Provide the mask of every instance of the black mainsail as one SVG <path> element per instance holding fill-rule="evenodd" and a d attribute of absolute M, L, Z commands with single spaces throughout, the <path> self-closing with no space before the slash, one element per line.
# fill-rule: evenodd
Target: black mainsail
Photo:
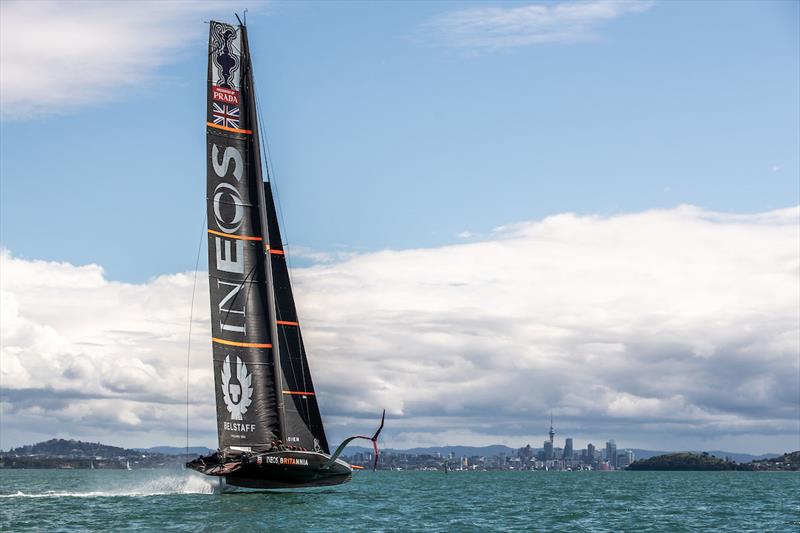
<path fill-rule="evenodd" d="M 209 272 L 220 447 L 260 447 L 278 440 L 305 448 L 329 452 L 302 339 L 270 184 L 263 182 L 252 71 L 245 28 L 211 21 L 211 36 L 209 44 L 207 146 Z"/>
<path fill-rule="evenodd" d="M 273 337 L 270 328 L 268 261 L 265 252 L 265 226 L 260 205 L 263 188 L 254 137 L 257 127 L 252 112 L 252 90 L 244 48 L 243 29 L 217 22 L 210 22 L 207 121 L 207 194 L 209 277 L 211 305 L 213 355 L 219 443 L 221 449 L 233 447 L 263 447 L 282 437 L 276 385 L 278 377 L 273 359 Z"/>
<path fill-rule="evenodd" d="M 331 457 L 324 430 L 302 338 L 271 187 L 262 164 L 253 76 L 246 27 L 211 21 L 209 42 L 207 118 L 207 194 L 208 242 L 213 358 L 219 445 L 218 453 L 187 463 L 189 467 L 211 475 L 224 476 L 229 483 L 260 488 L 336 484 L 349 479 L 351 468 L 337 458 L 343 446 Z M 379 432 L 369 439 L 375 443 Z"/>

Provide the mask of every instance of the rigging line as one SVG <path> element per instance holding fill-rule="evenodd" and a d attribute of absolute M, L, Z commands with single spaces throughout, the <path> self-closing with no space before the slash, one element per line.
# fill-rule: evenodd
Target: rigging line
<path fill-rule="evenodd" d="M 186 380 L 186 459 L 188 462 L 189 452 L 189 409 L 190 375 L 190 362 L 191 350 L 192 330 L 193 312 L 196 290 L 197 275 L 202 246 L 206 232 L 206 226 L 207 214 L 204 214 L 202 225 L 201 237 L 198 246 L 194 273 L 193 286 L 189 317 L 187 349 Z"/>
<path fill-rule="evenodd" d="M 265 263 L 268 271 L 266 282 L 272 281 L 271 286 L 266 288 L 267 292 L 272 292 L 272 305 L 273 319 L 277 314 L 277 310 L 274 280 L 272 276 L 273 270 L 268 216 L 266 212 L 266 206 L 262 206 L 261 213 L 266 217 L 261 222 L 261 229 L 266 238 L 267 252 L 265 256 Z M 248 75 L 251 85 L 248 89 L 251 93 L 255 107 L 257 126 L 254 130 L 255 140 L 259 146 L 261 155 L 265 153 L 261 142 L 258 142 L 259 138 L 266 139 L 263 129 L 261 117 L 259 111 L 258 97 L 252 60 L 250 60 L 248 72 L 241 75 Z M 281 392 L 283 384 L 282 368 L 280 373 L 276 372 L 276 376 L 280 375 L 275 388 L 276 401 L 278 409 L 280 431 L 285 439 L 285 417 L 286 409 Z M 282 350 L 280 348 L 280 338 L 273 338 L 272 354 L 278 353 L 277 359 L 273 356 L 272 360 L 276 367 L 280 367 Z M 259 162 L 266 172 L 267 182 L 270 180 L 269 163 L 262 156 Z M 258 184 L 261 189 L 260 198 L 265 198 L 263 182 Z M 270 325 L 270 338 L 273 332 L 277 329 L 277 325 Z M 246 47 L 248 55 L 250 54 L 249 44 Z M 285 253 L 281 245 L 281 251 Z M 243 87 L 246 82 L 243 80 Z M 267 298 L 269 304 L 269 294 Z"/>
<path fill-rule="evenodd" d="M 286 221 L 283 217 L 283 207 L 280 194 L 278 190 L 278 185 L 275 173 L 275 167 L 270 156 L 269 141 L 264 124 L 264 119 L 258 97 L 258 92 L 256 86 L 255 71 L 253 74 L 253 98 L 256 104 L 256 114 L 258 118 L 258 132 L 264 141 L 263 143 L 259 143 L 267 173 L 267 182 L 275 181 L 275 189 L 270 183 L 270 190 L 277 201 L 276 215 L 280 220 L 280 225 L 283 226 L 283 234 L 287 243 L 280 243 L 284 250 L 284 256 L 287 266 L 287 274 L 289 278 L 289 284 L 290 290 L 294 284 L 294 280 L 292 276 L 292 254 L 288 253 L 291 246 L 289 243 L 289 231 L 286 225 Z M 295 317 L 297 315 L 297 306 L 293 305 Z"/>
<path fill-rule="evenodd" d="M 273 163 L 271 159 L 271 152 L 269 148 L 269 142 L 265 131 L 265 127 L 256 85 L 255 77 L 253 74 L 253 93 L 256 106 L 256 110 L 258 122 L 258 132 L 263 141 L 260 145 L 268 182 L 275 182 L 275 189 L 270 184 L 270 189 L 277 202 L 276 214 L 279 218 L 284 230 L 283 234 L 286 238 L 286 243 L 281 243 L 285 252 L 284 256 L 287 264 L 287 276 L 289 279 L 290 291 L 294 284 L 292 272 L 293 265 L 292 254 L 288 253 L 290 248 L 287 225 L 285 221 Z M 298 336 L 297 349 L 300 355 L 301 370 L 304 378 L 306 373 L 302 355 L 303 350 L 301 338 L 298 330 Z M 290 345 L 288 339 L 285 329 L 282 333 L 286 346 Z M 292 298 L 292 304 L 295 316 L 297 316 L 297 311 L 295 303 Z M 297 378 L 295 372 L 294 365 L 290 365 L 295 381 Z M 276 309 L 276 315 L 280 313 L 280 309 Z M 306 385 L 305 378 L 302 385 Z"/>
<path fill-rule="evenodd" d="M 270 182 L 270 188 L 277 202 L 276 214 L 284 230 L 285 244 L 281 243 L 285 251 L 284 256 L 286 263 L 290 294 L 294 282 L 292 272 L 293 263 L 291 254 L 287 228 L 283 213 L 282 204 L 277 186 L 268 138 L 265 131 L 265 127 L 256 85 L 254 72 L 252 79 L 253 85 L 252 89 L 255 103 L 258 123 L 258 129 L 257 133 L 264 143 L 259 142 L 268 182 L 275 181 L 276 186 L 273 190 Z M 301 380 L 304 387 L 308 386 L 305 377 L 308 372 L 305 366 L 305 356 L 301 334 L 298 327 L 297 348 L 300 362 Z M 289 364 L 295 383 L 298 382 L 294 366 Z M 284 327 L 282 334 L 285 344 L 289 346 L 287 335 Z M 291 303 L 294 308 L 295 317 L 297 317 L 297 311 L 293 296 Z M 281 312 L 276 305 L 276 316 Z M 307 413 L 306 419 L 310 418 L 310 413 Z M 305 410 L 308 411 L 308 405 Z"/>
<path fill-rule="evenodd" d="M 256 110 L 259 122 L 258 132 L 264 140 L 261 146 L 264 161 L 267 166 L 267 173 L 268 181 L 275 181 L 276 185 L 274 189 L 270 186 L 271 191 L 274 191 L 274 196 L 277 200 L 276 214 L 284 228 L 284 234 L 287 235 L 285 244 L 282 243 L 286 252 L 284 255 L 290 289 L 294 285 L 292 272 L 293 266 L 292 255 L 289 251 L 290 246 L 279 193 L 277 189 L 277 180 L 274 180 L 274 173 L 270 173 L 270 167 L 274 167 L 270 155 L 268 141 L 264 129 L 260 106 L 257 97 L 257 93 L 254 86 L 254 93 L 256 93 Z M 298 327 L 297 341 L 295 347 L 298 354 L 300 378 L 299 380 L 294 364 L 288 365 L 295 383 L 302 382 L 301 388 L 308 391 L 309 385 L 313 388 L 313 383 L 309 384 L 305 376 L 310 373 L 306 367 L 306 356 L 300 331 Z M 305 411 L 304 421 L 310 430 L 310 410 L 308 404 L 309 400 L 306 398 L 303 404 Z M 282 335 L 286 346 L 290 345 L 286 331 L 283 327 Z M 294 314 L 297 318 L 297 309 L 292 296 L 291 304 L 294 309 Z M 276 315 L 280 314 L 280 310 L 276 308 Z"/>
<path fill-rule="evenodd" d="M 287 243 L 282 243 L 284 250 L 288 252 L 289 248 L 291 247 L 288 235 L 288 229 L 284 218 L 282 205 L 277 185 L 278 185 L 274 165 L 271 158 L 271 151 L 269 147 L 269 141 L 265 131 L 264 121 L 256 87 L 255 77 L 253 74 L 253 88 L 254 98 L 256 105 L 256 111 L 258 119 L 258 127 L 259 133 L 264 142 L 260 144 L 268 182 L 275 181 L 276 187 L 271 189 L 277 201 L 276 215 L 280 219 L 280 223 L 284 229 L 283 234 Z M 289 269 L 289 273 L 290 283 L 294 284 L 291 272 L 293 263 L 291 254 L 285 254 Z"/>

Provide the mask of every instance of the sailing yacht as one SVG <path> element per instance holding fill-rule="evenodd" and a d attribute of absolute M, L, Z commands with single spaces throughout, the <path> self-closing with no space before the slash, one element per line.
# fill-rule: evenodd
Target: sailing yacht
<path fill-rule="evenodd" d="M 218 452 L 187 463 L 187 467 L 211 476 L 223 477 L 226 485 L 262 489 L 335 485 L 350 480 L 353 468 L 339 457 L 345 446 L 354 439 L 371 440 L 377 461 L 377 438 L 383 426 L 383 417 L 375 435 L 348 437 L 331 455 L 320 413 L 298 320 L 268 172 L 262 157 L 250 51 L 246 26 L 211 21 L 208 52 L 207 141 L 207 197 L 209 272 L 213 358 L 219 446 Z"/>

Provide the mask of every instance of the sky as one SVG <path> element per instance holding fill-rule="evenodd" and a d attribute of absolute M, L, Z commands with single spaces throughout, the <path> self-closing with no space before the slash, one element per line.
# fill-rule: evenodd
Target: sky
<path fill-rule="evenodd" d="M 800 8 L 797 2 L 236 2 L 2 2 L 0 22 L 0 449 L 60 436 L 130 446 L 183 445 L 189 315 L 193 317 L 189 361 L 191 444 L 215 445 L 205 250 L 201 251 L 195 290 L 195 262 L 204 231 L 206 20 L 231 20 L 245 5 L 260 103 L 304 332 L 329 441 L 370 430 L 384 406 L 389 414 L 382 444 L 394 447 L 443 444 L 541 446 L 553 413 L 558 437 L 572 436 L 577 447 L 614 438 L 621 447 L 777 452 L 800 448 Z"/>

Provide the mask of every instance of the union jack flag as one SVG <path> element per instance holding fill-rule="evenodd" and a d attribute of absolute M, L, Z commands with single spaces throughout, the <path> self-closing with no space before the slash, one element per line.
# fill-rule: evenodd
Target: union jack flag
<path fill-rule="evenodd" d="M 213 117 L 213 123 L 219 125 L 231 128 L 240 129 L 240 118 L 239 107 L 231 105 L 223 104 L 213 103 L 212 113 Z"/>

